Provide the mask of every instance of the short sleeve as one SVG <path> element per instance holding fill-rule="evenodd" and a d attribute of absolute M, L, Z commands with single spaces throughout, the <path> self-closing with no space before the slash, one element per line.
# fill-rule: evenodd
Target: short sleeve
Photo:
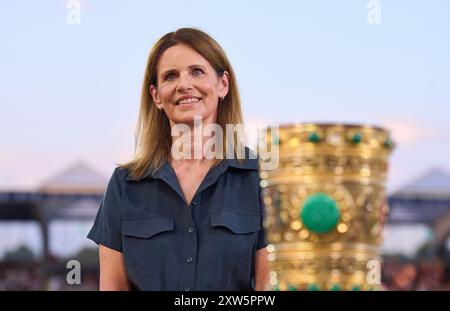
<path fill-rule="evenodd" d="M 258 238 L 257 249 L 259 249 L 263 248 L 267 246 L 266 237 L 266 232 L 264 227 L 265 211 L 265 206 L 263 198 L 262 190 L 260 186 L 261 185 L 258 185 L 259 189 L 259 201 L 261 217 L 261 228 L 258 234 Z"/>
<path fill-rule="evenodd" d="M 92 228 L 86 237 L 99 244 L 101 244 L 118 251 L 122 251 L 122 233 L 121 229 L 122 217 L 122 193 L 120 183 L 118 177 L 118 169 L 117 167 L 109 181 L 107 188 L 104 194 Z"/>

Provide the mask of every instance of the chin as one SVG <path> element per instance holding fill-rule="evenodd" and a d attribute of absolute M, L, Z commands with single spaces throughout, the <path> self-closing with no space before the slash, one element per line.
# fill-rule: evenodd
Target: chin
<path fill-rule="evenodd" d="M 212 111 L 201 109 L 191 109 L 193 110 L 183 111 L 175 111 L 169 119 L 171 119 L 173 123 L 178 124 L 187 124 L 189 125 L 194 123 L 194 118 L 195 116 L 199 117 L 203 120 L 214 120 L 211 122 L 216 122 L 216 114 Z"/>
<path fill-rule="evenodd" d="M 187 112 L 181 113 L 176 116 L 176 123 L 193 123 L 194 121 L 194 117 L 201 117 L 202 121 L 203 120 L 208 117 L 203 113 L 201 113 L 194 111 L 191 111 Z"/>
<path fill-rule="evenodd" d="M 177 117 L 174 121 L 174 123 L 179 124 L 187 124 L 189 125 L 194 123 L 194 118 L 195 114 L 188 114 L 181 116 L 177 116 Z M 203 116 L 200 115 L 200 116 L 202 119 L 203 121 Z"/>

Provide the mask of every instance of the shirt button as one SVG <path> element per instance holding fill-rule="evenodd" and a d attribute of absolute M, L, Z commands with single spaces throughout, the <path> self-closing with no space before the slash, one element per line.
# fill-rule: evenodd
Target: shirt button
<path fill-rule="evenodd" d="M 191 288 L 187 287 L 183 290 L 186 291 L 190 291 L 190 289 Z"/>
<path fill-rule="evenodd" d="M 193 233 L 194 232 L 194 228 L 193 227 L 189 227 L 188 230 L 189 233 Z"/>
<path fill-rule="evenodd" d="M 193 206 L 194 205 L 197 205 L 198 203 L 198 201 L 195 197 L 192 201 Z"/>
<path fill-rule="evenodd" d="M 186 261 L 189 263 L 192 262 L 193 258 L 191 257 L 187 257 Z"/>

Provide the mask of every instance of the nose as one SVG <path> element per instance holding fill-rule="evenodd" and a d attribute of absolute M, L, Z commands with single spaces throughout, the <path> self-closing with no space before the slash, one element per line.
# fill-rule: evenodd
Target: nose
<path fill-rule="evenodd" d="M 189 74 L 181 74 L 178 80 L 177 90 L 180 92 L 185 92 L 192 89 L 192 82 L 191 78 Z"/>

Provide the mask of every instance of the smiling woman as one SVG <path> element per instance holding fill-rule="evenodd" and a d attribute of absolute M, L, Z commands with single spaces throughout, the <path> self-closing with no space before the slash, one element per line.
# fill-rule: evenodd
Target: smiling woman
<path fill-rule="evenodd" d="M 179 44 L 168 49 L 163 53 L 159 62 L 156 85 L 150 85 L 150 91 L 153 99 L 158 109 L 164 110 L 172 126 L 179 123 L 192 124 L 194 120 L 194 116 L 201 116 L 204 124 L 215 123 L 217 119 L 218 99 L 224 98 L 228 92 L 229 76 L 228 72 L 224 70 L 216 71 L 203 56 L 188 45 L 184 44 Z"/>
<path fill-rule="evenodd" d="M 136 136 L 136 154 L 133 160 L 117 168 L 112 175 L 95 221 L 88 237 L 100 245 L 100 290 L 263 290 L 267 288 L 268 272 L 265 232 L 263 224 L 264 208 L 261 194 L 258 162 L 246 147 L 244 159 L 219 157 L 214 159 L 189 157 L 180 159 L 170 154 L 174 143 L 171 133 L 175 127 L 182 125 L 190 129 L 197 127 L 195 120 L 201 120 L 200 127 L 215 124 L 219 126 L 224 134 L 222 151 L 229 144 L 238 145 L 233 132 L 227 136 L 226 125 L 242 124 L 241 106 L 234 71 L 224 52 L 217 42 L 204 32 L 190 28 L 183 28 L 163 36 L 154 46 L 148 58 L 142 90 L 141 104 Z M 204 146 L 207 140 L 202 134 L 200 140 Z M 187 155 L 192 154 L 195 150 L 188 150 Z"/>

